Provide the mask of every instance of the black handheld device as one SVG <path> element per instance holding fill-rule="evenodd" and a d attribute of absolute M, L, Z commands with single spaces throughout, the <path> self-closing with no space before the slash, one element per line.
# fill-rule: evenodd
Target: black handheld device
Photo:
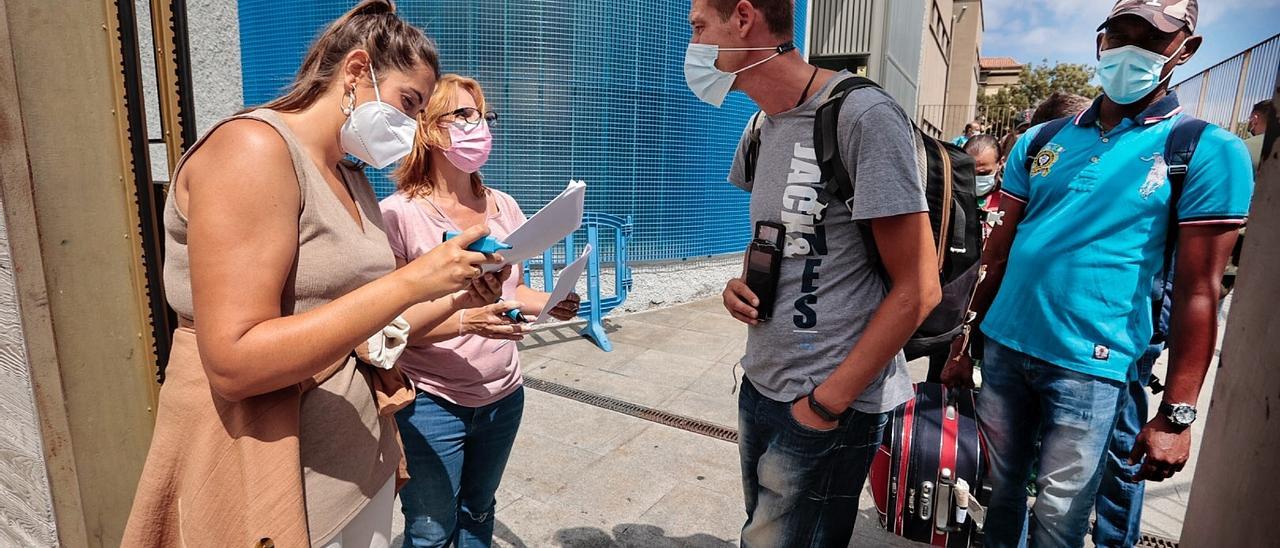
<path fill-rule="evenodd" d="M 757 320 L 768 321 L 773 315 L 782 258 L 785 229 L 780 223 L 761 221 L 756 223 L 754 236 L 747 250 L 746 284 L 755 294 L 759 300 L 757 311 Z"/>

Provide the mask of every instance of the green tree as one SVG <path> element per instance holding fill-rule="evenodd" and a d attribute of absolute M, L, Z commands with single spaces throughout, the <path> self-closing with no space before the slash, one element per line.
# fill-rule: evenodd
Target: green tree
<path fill-rule="evenodd" d="M 1094 68 L 1088 65 L 1069 63 L 1061 63 L 1051 66 L 1045 58 L 1039 65 L 1026 65 L 1022 71 L 1019 85 L 1005 87 L 992 96 L 980 95 L 978 101 L 980 109 L 994 125 L 1006 125 L 1001 121 L 1012 120 L 1023 111 L 1034 107 L 1056 90 L 1092 98 L 1102 93 L 1100 87 L 1091 84 L 1094 74 Z M 993 128 L 993 133 L 997 130 L 1005 130 L 1009 128 Z"/>

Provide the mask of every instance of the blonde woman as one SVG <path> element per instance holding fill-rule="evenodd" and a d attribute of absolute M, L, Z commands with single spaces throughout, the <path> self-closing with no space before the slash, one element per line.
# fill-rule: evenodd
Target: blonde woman
<path fill-rule="evenodd" d="M 516 342 L 525 331 L 503 314 L 512 309 L 532 316 L 553 305 L 550 315 L 563 320 L 573 318 L 579 306 L 576 294 L 561 303 L 548 303 L 549 294 L 522 286 L 520 271 L 514 271 L 492 290 L 508 300 L 498 303 L 477 301 L 478 293 L 437 301 L 436 318 L 442 319 L 435 329 L 410 345 L 398 362 L 419 390 L 414 402 L 397 414 L 411 478 L 400 494 L 406 519 L 405 546 L 491 546 L 496 492 L 521 420 L 523 405 L 522 379 Z M 492 150 L 491 126 L 497 117 L 487 107 L 480 85 L 475 80 L 447 74 L 439 82 L 421 117 L 416 147 L 396 172 L 398 191 L 380 204 L 394 253 L 403 265 L 439 248 L 444 232 L 486 228 L 500 240 L 526 221 L 520 207 L 510 195 L 486 186 L 478 173 Z"/>

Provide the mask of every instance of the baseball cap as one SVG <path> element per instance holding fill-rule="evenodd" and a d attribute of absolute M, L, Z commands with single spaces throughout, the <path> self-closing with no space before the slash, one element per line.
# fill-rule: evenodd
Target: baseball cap
<path fill-rule="evenodd" d="M 1162 32 L 1171 33 L 1186 27 L 1188 31 L 1194 33 L 1198 15 L 1198 0 L 1119 0 L 1113 8 L 1109 16 L 1097 30 L 1102 30 L 1112 19 L 1124 15 L 1135 15 L 1141 17 Z"/>

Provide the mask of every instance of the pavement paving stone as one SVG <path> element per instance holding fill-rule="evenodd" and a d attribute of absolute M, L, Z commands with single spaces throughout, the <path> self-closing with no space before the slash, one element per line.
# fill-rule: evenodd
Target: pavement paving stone
<path fill-rule="evenodd" d="M 684 327 L 696 317 L 685 307 L 670 307 L 663 308 L 655 309 L 626 316 L 626 320 L 636 320 L 648 323 L 670 327 L 679 328 Z"/>
<path fill-rule="evenodd" d="M 683 328 L 695 332 L 727 337 L 744 342 L 747 336 L 748 326 L 737 320 L 722 309 L 716 312 L 694 311 L 689 312 L 690 321 Z"/>
<path fill-rule="evenodd" d="M 742 523 L 745 517 L 741 493 L 736 496 L 726 495 L 689 482 L 680 482 L 657 503 L 641 516 L 641 523 L 664 524 L 663 528 L 642 529 L 635 532 L 636 536 L 647 536 L 651 546 L 701 546 L 732 547 L 737 546 Z"/>
<path fill-rule="evenodd" d="M 618 330 L 608 335 L 612 341 L 618 341 L 653 348 L 660 348 L 671 353 L 685 355 L 711 361 L 715 360 L 731 345 L 740 344 L 741 340 L 727 336 L 692 332 L 686 329 L 674 328 L 632 320 L 616 322 Z"/>
<path fill-rule="evenodd" d="M 625 363 L 611 366 L 603 369 L 655 384 L 684 389 L 697 380 L 717 363 L 711 361 L 651 348 Z"/>
<path fill-rule="evenodd" d="M 554 498 L 569 484 L 579 478 L 582 471 L 603 458 L 599 454 L 562 443 L 546 436 L 522 431 L 518 435 L 501 484 L 506 491 L 517 495 L 521 498 L 529 497 L 545 501 Z"/>
<path fill-rule="evenodd" d="M 597 368 L 606 368 L 625 364 L 651 347 L 622 341 L 610 334 L 610 339 L 613 345 L 613 352 L 604 352 L 594 345 L 589 339 L 579 336 L 567 339 L 554 338 L 544 342 L 534 339 L 537 335 L 550 332 L 554 336 L 554 331 L 540 330 L 529 336 L 520 348 L 522 357 L 529 354 Z"/>
<path fill-rule="evenodd" d="M 571 363 L 553 360 L 545 363 L 537 369 L 528 373 L 530 377 L 543 379 L 581 390 L 618 397 L 628 402 L 646 406 L 655 407 L 669 399 L 682 389 L 675 387 L 662 385 L 610 371 Z"/>
<path fill-rule="evenodd" d="M 669 467 L 671 462 L 662 460 L 664 466 L 655 466 L 655 461 L 629 448 L 633 440 L 586 467 L 575 470 L 575 477 L 562 491 L 545 500 L 557 507 L 597 518 L 603 523 L 632 523 L 659 501 L 679 482 L 679 474 L 673 474 Z"/>
<path fill-rule="evenodd" d="M 556 441 L 567 446 L 579 448 L 602 456 L 633 438 L 652 423 L 589 405 L 575 406 L 571 413 L 566 413 L 561 398 L 527 389 L 524 413 L 520 433 L 536 434 Z"/>

